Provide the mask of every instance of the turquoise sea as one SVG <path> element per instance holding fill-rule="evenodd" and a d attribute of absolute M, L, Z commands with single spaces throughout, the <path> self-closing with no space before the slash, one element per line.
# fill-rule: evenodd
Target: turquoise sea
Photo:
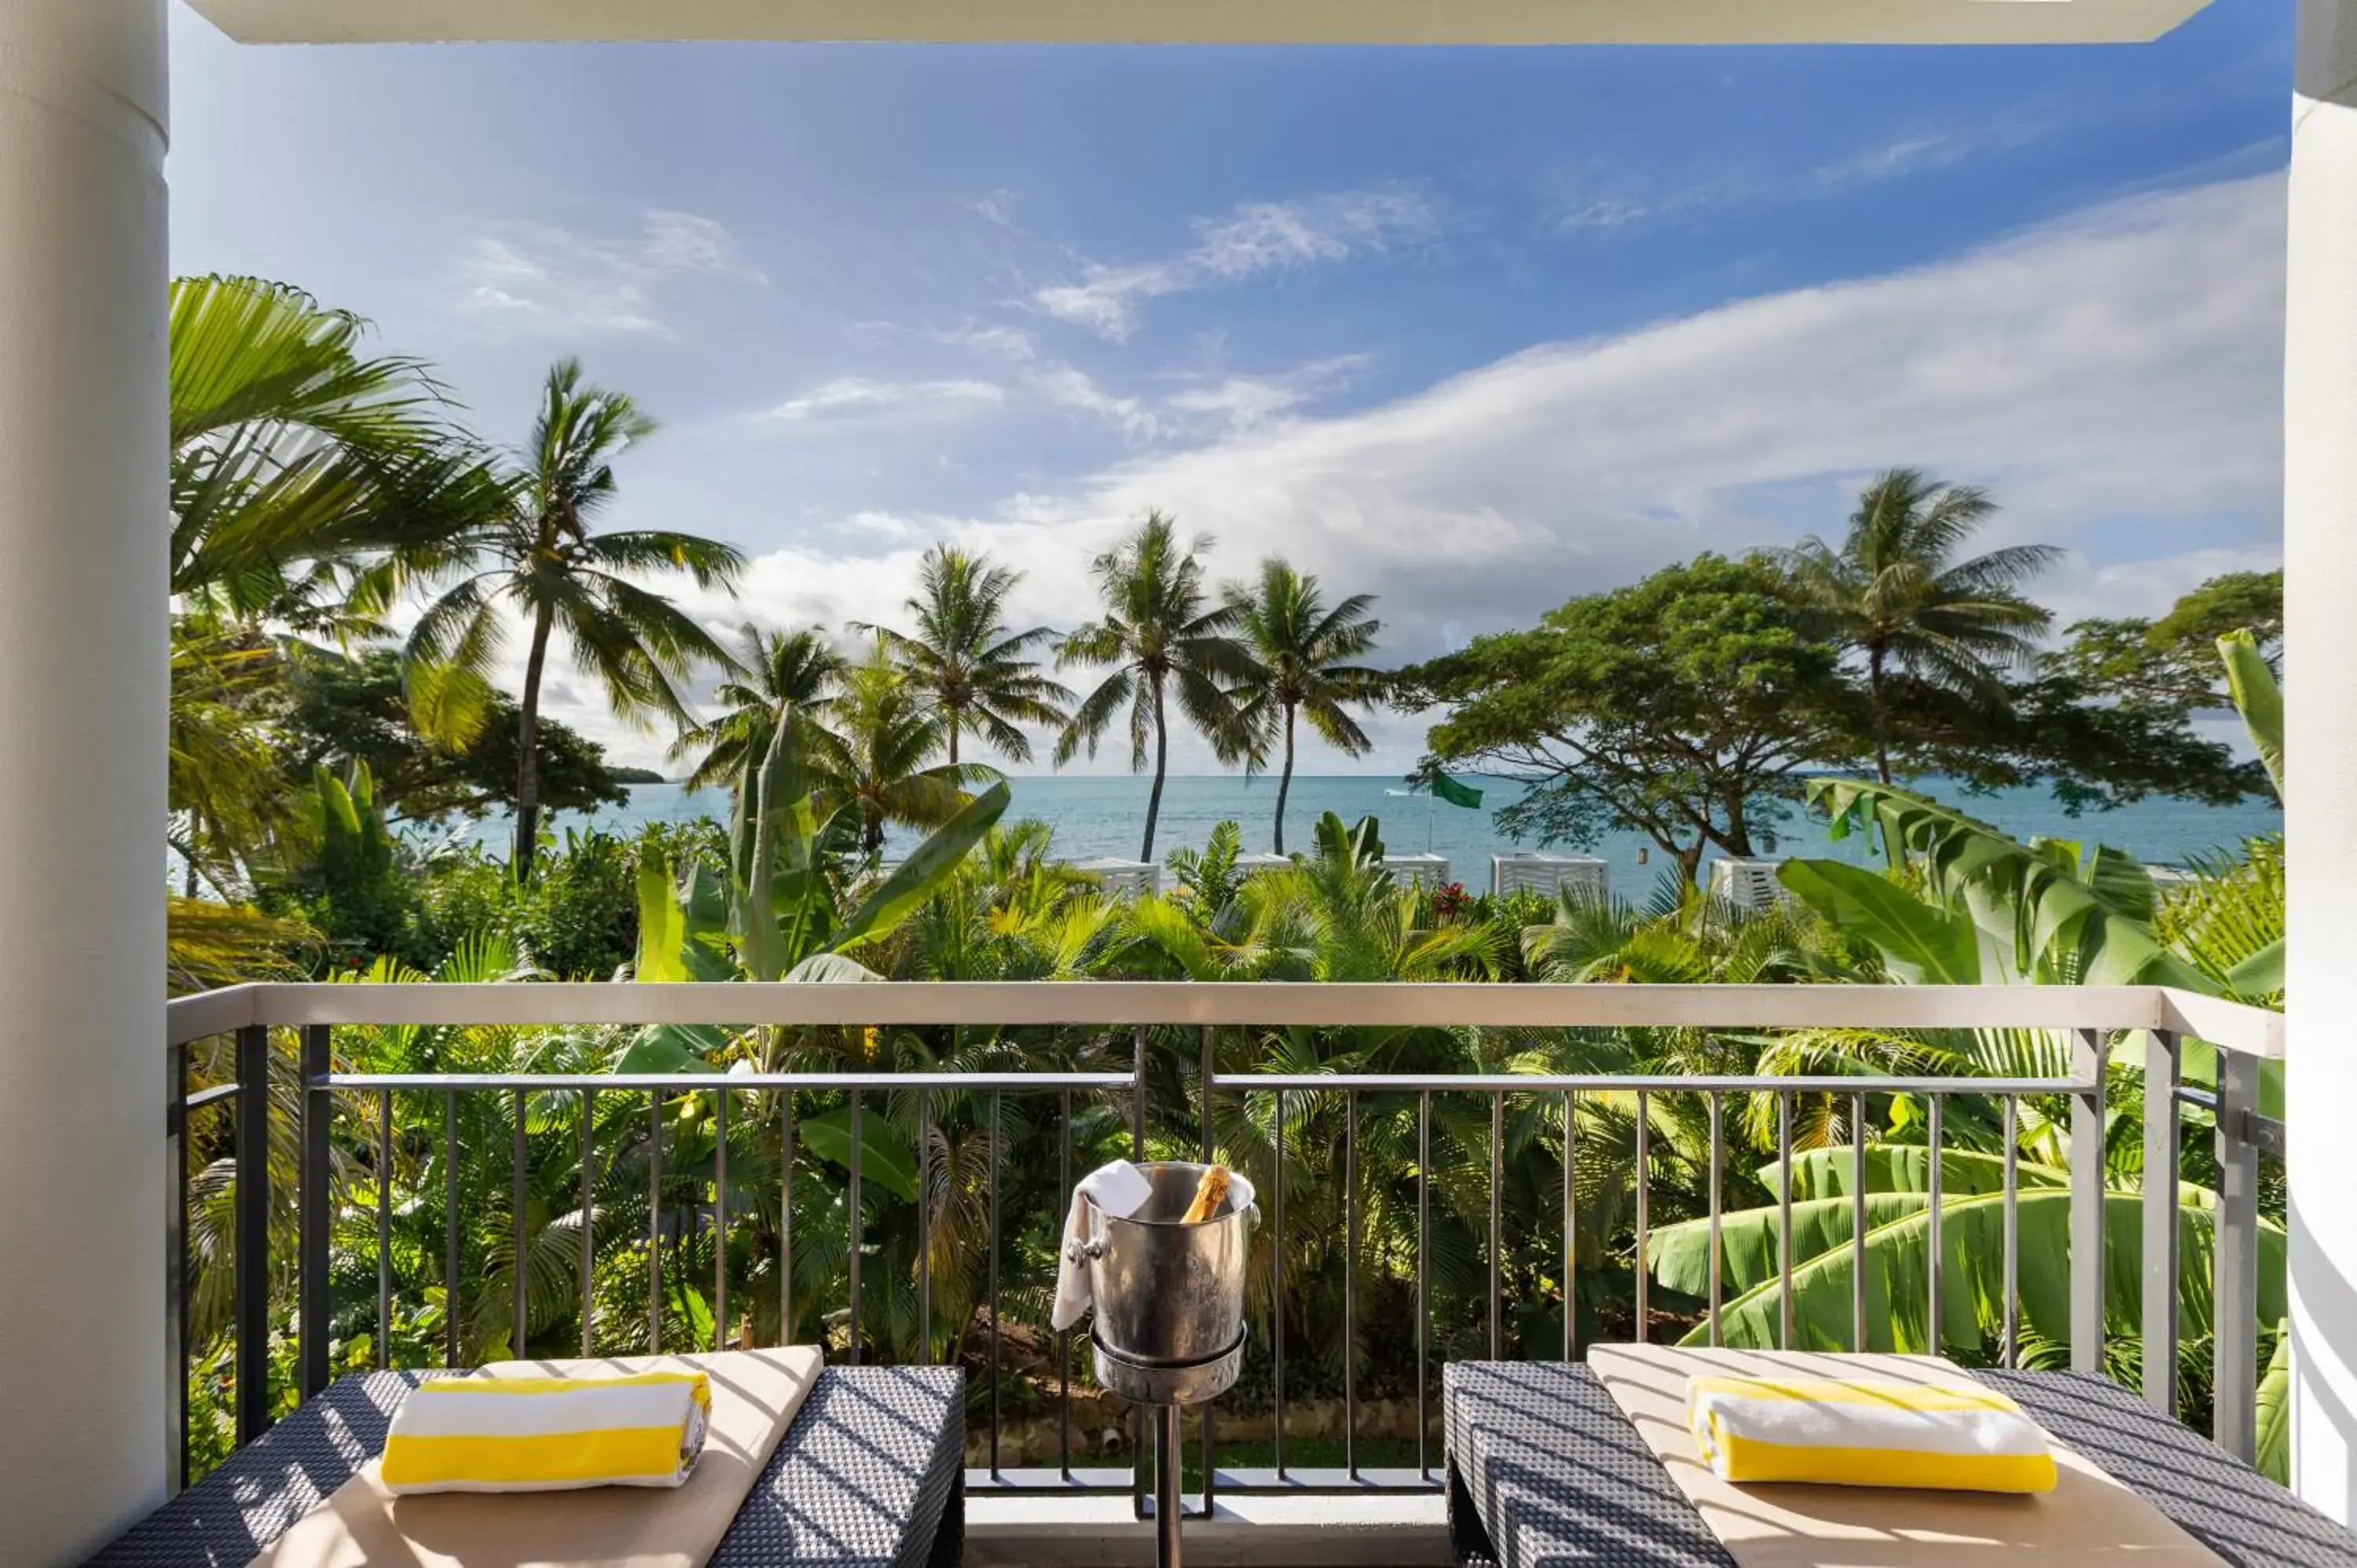
<path fill-rule="evenodd" d="M 1929 791 L 2020 837 L 2051 835 L 2104 842 L 2152 862 L 2172 863 L 2282 827 L 2282 812 L 2270 802 L 2221 808 L 2164 799 L 2071 819 L 2043 790 L 2014 790 L 1974 799 L 1933 785 Z M 1348 820 L 1376 815 L 1392 853 L 1434 852 L 1449 857 L 1454 876 L 1477 891 L 1489 886 L 1491 855 L 1517 848 L 1493 829 L 1491 811 L 1515 798 L 1516 787 L 1479 780 L 1486 800 L 1477 811 L 1394 792 L 1405 788 L 1395 776 L 1297 777 L 1287 810 L 1288 846 L 1307 848 L 1317 816 L 1331 810 Z M 1013 817 L 1039 818 L 1054 831 L 1057 854 L 1067 859 L 1137 856 L 1150 780 L 1126 777 L 1032 776 L 1013 778 Z M 1248 852 L 1269 849 L 1276 781 L 1228 776 L 1174 777 L 1167 782 L 1155 858 L 1183 845 L 1200 846 L 1220 820 L 1239 821 Z M 564 813 L 554 820 L 556 830 L 593 826 L 628 834 L 647 822 L 727 817 L 728 799 L 722 792 L 690 793 L 674 783 L 633 786 L 629 805 L 591 814 Z M 1611 864 L 1616 889 L 1636 895 L 1647 887 L 1664 858 L 1638 834 L 1612 834 L 1590 851 Z M 1795 814 L 1773 853 L 1866 858 L 1864 843 L 1829 843 L 1822 825 Z M 506 820 L 494 817 L 457 835 L 503 849 L 510 831 Z M 903 852 L 916 835 L 895 831 L 888 854 Z"/>

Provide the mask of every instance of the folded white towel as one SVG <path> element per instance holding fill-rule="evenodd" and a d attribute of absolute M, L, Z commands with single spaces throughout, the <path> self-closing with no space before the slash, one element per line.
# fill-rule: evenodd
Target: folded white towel
<path fill-rule="evenodd" d="M 1089 1239 L 1088 1209 L 1091 1205 L 1109 1215 L 1127 1219 L 1145 1206 L 1153 1192 L 1148 1177 L 1128 1160 L 1115 1160 L 1089 1174 L 1074 1187 L 1068 1212 L 1051 1325 L 1059 1332 L 1068 1329 L 1083 1316 L 1093 1304 L 1091 1276 L 1085 1262 L 1075 1256 L 1075 1245 Z"/>

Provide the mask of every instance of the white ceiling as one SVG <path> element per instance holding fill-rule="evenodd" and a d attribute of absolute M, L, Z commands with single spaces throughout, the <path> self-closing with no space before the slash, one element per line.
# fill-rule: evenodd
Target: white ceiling
<path fill-rule="evenodd" d="M 1580 43 L 2043 43 L 2149 40 L 2182 23 L 2207 0 L 189 0 L 196 9 L 237 39 L 253 42 L 533 40 L 808 39 L 1120 42 L 1575 44 Z"/>

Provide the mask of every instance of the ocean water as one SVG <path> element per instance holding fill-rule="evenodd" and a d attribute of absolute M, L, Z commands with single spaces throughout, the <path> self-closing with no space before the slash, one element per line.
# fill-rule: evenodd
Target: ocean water
<path fill-rule="evenodd" d="M 1519 787 L 1481 780 L 1484 806 L 1473 811 L 1398 792 L 1405 788 L 1394 776 L 1297 776 L 1287 806 L 1287 845 L 1296 851 L 1309 847 L 1317 817 L 1329 810 L 1349 821 L 1374 815 L 1392 854 L 1434 852 L 1450 859 L 1453 876 L 1477 891 L 1490 886 L 1490 856 L 1520 848 L 1495 830 L 1491 812 L 1518 796 Z M 2272 803 L 2249 802 L 2229 809 L 2161 799 L 2072 819 L 2042 790 L 2014 790 L 1971 798 L 1932 786 L 1928 791 L 2022 838 L 2046 834 L 2106 843 L 2151 862 L 2174 863 L 2282 828 L 2282 812 Z M 1032 776 L 1013 778 L 1010 819 L 1036 818 L 1053 830 L 1056 854 L 1064 858 L 1138 857 L 1150 779 L 1126 777 Z M 1238 821 L 1247 852 L 1270 849 L 1276 781 L 1227 775 L 1169 778 L 1154 848 L 1157 861 L 1180 845 L 1200 847 L 1219 821 Z M 647 822 L 728 816 L 725 791 L 689 792 L 674 783 L 632 786 L 629 805 L 591 813 L 562 813 L 553 821 L 557 830 L 592 826 L 628 835 Z M 1665 859 L 1642 835 L 1617 832 L 1586 852 L 1608 860 L 1616 889 L 1635 895 L 1648 886 Z M 1869 847 L 1857 839 L 1830 842 L 1823 825 L 1798 812 L 1782 827 L 1775 854 L 1869 859 Z M 511 832 L 506 819 L 492 817 L 457 836 L 503 850 Z M 920 835 L 898 829 L 890 834 L 887 854 L 902 854 Z"/>

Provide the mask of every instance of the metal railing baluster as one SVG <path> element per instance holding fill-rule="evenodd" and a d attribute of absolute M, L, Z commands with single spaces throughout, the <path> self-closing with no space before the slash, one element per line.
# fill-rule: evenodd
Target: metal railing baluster
<path fill-rule="evenodd" d="M 850 1092 L 849 1113 L 849 1184 L 847 1192 L 849 1332 L 847 1359 L 852 1366 L 861 1364 L 864 1332 L 861 1283 L 862 1256 L 864 1241 L 863 1147 L 864 1144 L 863 1097 L 856 1088 Z"/>
<path fill-rule="evenodd" d="M 919 1288 L 920 1365 L 930 1366 L 933 1363 L 931 1321 L 931 1239 L 933 1234 L 931 1105 L 931 1091 L 920 1090 L 918 1094 L 919 1131 L 918 1145 L 919 1226 L 916 1264 Z"/>
<path fill-rule="evenodd" d="M 2179 1337 L 2178 1298 L 2179 1240 L 2177 1188 L 2179 1108 L 2176 1089 L 2179 1074 L 2179 1041 L 2171 1032 L 2150 1031 L 2146 1039 L 2145 1130 L 2142 1209 L 2142 1303 L 2139 1369 L 2146 1402 L 2173 1418 L 2176 1412 L 2176 1376 Z"/>
<path fill-rule="evenodd" d="M 1851 1111 L 1852 1158 L 1852 1350 L 1864 1353 L 1868 1348 L 1867 1237 L 1868 1226 L 1867 1139 L 1867 1097 L 1863 1092 L 1853 1094 Z"/>
<path fill-rule="evenodd" d="M 1285 1303 L 1284 1265 L 1286 1236 L 1284 1205 L 1285 1121 L 1285 1093 L 1281 1090 L 1275 1093 L 1273 1114 L 1274 1157 L 1272 1171 L 1273 1234 L 1271 1258 L 1272 1283 L 1271 1307 L 1273 1360 L 1273 1459 L 1279 1482 L 1286 1477 L 1285 1452 Z"/>
<path fill-rule="evenodd" d="M 2018 1279 L 2019 1248 L 2018 1200 L 2018 1097 L 2010 1095 L 2004 1098 L 2002 1134 L 2004 1148 L 2002 1222 L 2002 1298 L 2001 1363 L 2009 1369 L 2018 1367 L 2019 1359 L 2019 1300 Z"/>
<path fill-rule="evenodd" d="M 1942 1350 L 1943 1183 L 1943 1118 L 1945 1097 L 1935 1094 L 1928 1097 L 1929 1168 L 1927 1188 L 1927 1213 L 1929 1323 L 1926 1338 L 1930 1354 L 1938 1355 Z"/>
<path fill-rule="evenodd" d="M 1502 1347 L 1502 1296 L 1501 1261 L 1502 1240 L 1501 1205 L 1504 1094 L 1501 1091 L 1491 1096 L 1489 1154 L 1489 1232 L 1488 1236 L 1489 1293 L 1489 1356 L 1493 1360 L 1501 1359 Z"/>
<path fill-rule="evenodd" d="M 1779 1347 L 1787 1352 L 1794 1348 L 1792 1191 L 1794 1176 L 1792 1131 L 1793 1098 L 1788 1091 L 1778 1093 L 1778 1153 L 1780 1172 L 1778 1245 L 1779 1294 Z"/>
<path fill-rule="evenodd" d="M 1722 1239 L 1722 1172 L 1724 1157 L 1721 1096 L 1714 1092 L 1707 1095 L 1709 1165 L 1707 1182 L 1709 1258 L 1707 1293 L 1707 1325 L 1709 1344 L 1716 1348 L 1723 1343 L 1721 1317 L 1723 1291 Z"/>
<path fill-rule="evenodd" d="M 458 1168 L 458 1094 L 454 1090 L 445 1094 L 444 1165 L 445 1180 L 445 1348 L 446 1369 L 456 1369 L 460 1360 L 461 1288 L 459 1235 L 460 1181 Z"/>
<path fill-rule="evenodd" d="M 1577 1309 L 1574 1288 L 1577 1274 L 1576 1200 L 1577 1137 L 1575 1094 L 1567 1090 L 1562 1096 L 1563 1134 L 1562 1193 L 1563 1218 L 1562 1235 L 1563 1261 L 1562 1302 L 1563 1318 L 1563 1359 L 1566 1363 L 1577 1360 Z"/>
<path fill-rule="evenodd" d="M 511 1353 L 518 1358 L 528 1357 L 529 1265 L 528 1105 L 525 1091 L 518 1090 L 513 1095 L 513 1136 L 511 1186 L 512 1261 L 511 1289 Z"/>
<path fill-rule="evenodd" d="M 377 1289 L 375 1356 L 377 1369 L 385 1370 L 391 1366 L 391 1237 L 393 1165 L 393 1097 L 390 1090 L 378 1092 L 379 1133 L 376 1161 L 376 1189 Z"/>
<path fill-rule="evenodd" d="M 987 1288 L 989 1310 L 988 1361 L 990 1371 L 989 1403 L 990 1420 L 990 1473 L 995 1480 L 1000 1475 L 1002 1431 L 1000 1402 L 1001 1360 L 1000 1311 L 1001 1208 L 1001 1096 L 995 1090 L 989 1099 L 988 1168 L 988 1230 Z"/>
<path fill-rule="evenodd" d="M 2089 1029 L 2075 1032 L 2072 1059 L 2074 1075 L 2090 1087 L 2072 1096 L 2069 1289 L 2072 1369 L 2098 1374 L 2103 1370 L 2105 1297 L 2105 1190 L 2104 1089 L 2108 1047 L 2104 1031 Z"/>
<path fill-rule="evenodd" d="M 647 1301 L 651 1353 L 662 1353 L 662 1275 L 661 1245 L 662 1119 L 663 1093 L 659 1089 L 651 1094 L 649 1154 L 648 1290 Z"/>
<path fill-rule="evenodd" d="M 2220 1183 L 2214 1252 L 2213 1316 L 2213 1435 L 2221 1446 L 2247 1464 L 2255 1457 L 2256 1434 L 2256 1294 L 2259 1151 L 2247 1133 L 2257 1110 L 2262 1063 L 2255 1058 L 2221 1051 L 2218 1056 L 2216 1142 Z"/>
<path fill-rule="evenodd" d="M 792 1246 L 792 1167 L 794 1156 L 794 1133 L 791 1089 L 779 1090 L 780 1112 L 780 1219 L 779 1288 L 780 1292 L 780 1344 L 786 1345 L 793 1342 Z"/>
<path fill-rule="evenodd" d="M 1072 1375 L 1069 1328 L 1057 1332 L 1060 1375 L 1059 1434 L 1059 1471 L 1066 1484 L 1072 1480 L 1071 1422 Z M 1071 1090 L 1060 1091 L 1059 1173 L 1058 1193 L 1069 1196 L 1074 1185 L 1071 1169 L 1071 1134 L 1072 1103 Z"/>
<path fill-rule="evenodd" d="M 240 1444 L 258 1439 L 271 1425 L 268 1353 L 270 1177 L 269 1174 L 270 1046 L 268 1028 L 256 1025 L 237 1030 L 237 1069 L 234 1228 L 235 1256 L 232 1308 L 236 1360 L 235 1423 Z"/>
<path fill-rule="evenodd" d="M 587 1088 L 581 1091 L 581 1173 L 579 1204 L 580 1246 L 578 1259 L 580 1333 L 580 1355 L 587 1359 L 594 1354 L 595 1337 L 594 1288 L 594 1213 L 595 1177 L 594 1111 L 596 1090 Z"/>
<path fill-rule="evenodd" d="M 1416 1435 L 1419 1478 L 1430 1482 L 1428 1380 L 1430 1359 L 1429 1269 L 1431 1244 L 1430 1240 L 1431 1093 L 1427 1089 L 1418 1094 L 1417 1227 L 1415 1296 L 1416 1362 Z"/>
<path fill-rule="evenodd" d="M 1207 1165 L 1214 1162 L 1215 1142 L 1213 1101 L 1213 1080 L 1216 1075 L 1216 1031 L 1207 1025 L 1200 1031 L 1200 1080 L 1201 1099 L 1201 1159 Z M 1202 1477 L 1201 1512 L 1206 1519 L 1215 1512 L 1217 1444 L 1214 1430 L 1216 1411 L 1214 1402 L 1207 1402 L 1200 1408 Z"/>
<path fill-rule="evenodd" d="M 1648 1343 L 1650 1328 L 1649 1255 L 1650 1230 L 1649 1191 L 1650 1142 L 1650 1104 L 1648 1093 L 1641 1089 L 1636 1095 L 1634 1195 L 1635 1260 L 1634 1288 L 1635 1339 L 1638 1344 Z"/>
<path fill-rule="evenodd" d="M 1358 1135 L 1358 1096 L 1355 1090 L 1345 1092 L 1344 1175 L 1345 1237 L 1343 1370 L 1345 1389 L 1345 1419 L 1344 1449 L 1346 1471 L 1354 1483 L 1359 1477 L 1356 1446 L 1358 1407 L 1356 1390 L 1356 1341 L 1359 1324 L 1356 1304 L 1356 1268 L 1360 1240 L 1357 1192 Z"/>
<path fill-rule="evenodd" d="M 727 1348 L 727 1265 L 728 1262 L 727 1164 L 729 1091 L 724 1087 L 715 1090 L 715 1149 L 714 1221 L 715 1270 L 713 1315 L 716 1352 Z"/>
<path fill-rule="evenodd" d="M 299 1165 L 298 1169 L 297 1329 L 300 1398 L 308 1400 L 328 1386 L 330 1375 L 328 1316 L 331 1223 L 329 1165 L 333 1092 L 327 1084 L 332 1067 L 330 1030 L 327 1026 L 310 1025 L 301 1029 L 298 1065 Z"/>

